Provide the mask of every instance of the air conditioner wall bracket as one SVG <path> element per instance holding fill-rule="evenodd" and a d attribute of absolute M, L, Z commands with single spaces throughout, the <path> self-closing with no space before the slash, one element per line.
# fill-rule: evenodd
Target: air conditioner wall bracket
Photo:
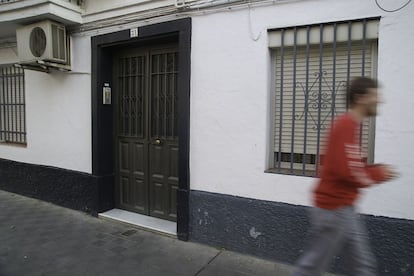
<path fill-rule="evenodd" d="M 54 70 L 66 72 L 71 71 L 71 67 L 70 65 L 66 65 L 45 61 L 41 60 L 37 60 L 37 61 L 30 63 L 18 63 L 14 66 L 19 67 L 25 69 L 32 70 L 49 73 L 51 69 Z"/>

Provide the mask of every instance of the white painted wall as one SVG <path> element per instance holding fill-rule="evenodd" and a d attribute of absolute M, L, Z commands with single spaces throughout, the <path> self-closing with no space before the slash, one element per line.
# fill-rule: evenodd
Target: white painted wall
<path fill-rule="evenodd" d="M 311 205 L 311 192 L 315 179 L 264 173 L 267 168 L 268 147 L 270 134 L 269 104 L 271 81 L 269 51 L 267 45 L 267 29 L 272 28 L 381 16 L 379 36 L 379 65 L 378 76 L 383 85 L 382 93 L 386 103 L 381 109 L 381 115 L 377 118 L 376 139 L 376 161 L 394 164 L 401 174 L 399 179 L 367 191 L 360 205 L 363 213 L 401 218 L 414 219 L 414 187 L 411 182 L 414 178 L 413 161 L 411 154 L 413 150 L 414 127 L 410 120 L 414 115 L 414 85 L 412 81 L 414 56 L 411 45 L 414 41 L 414 4 L 410 4 L 399 12 L 387 13 L 378 8 L 374 1 L 340 1 L 313 0 L 309 1 L 289 1 L 285 3 L 252 8 L 239 10 L 235 9 L 211 14 L 200 14 L 193 17 L 191 100 L 191 173 L 191 189 L 303 205 Z M 397 7 L 407 1 L 380 1 L 390 9 Z"/>
<path fill-rule="evenodd" d="M 174 0 L 119 0 L 115 1 L 111 0 L 99 0 L 99 4 L 97 5 L 96 1 L 85 1 L 84 5 L 83 5 L 85 10 L 85 14 L 91 14 L 100 12 L 105 11 L 114 10 L 118 10 L 122 8 L 141 5 L 145 5 L 152 4 L 151 8 L 156 7 L 167 5 L 174 5 Z"/>
<path fill-rule="evenodd" d="M 74 36 L 73 43 L 73 67 L 71 72 L 62 72 L 54 71 L 47 73 L 25 70 L 26 116 L 27 147 L 14 146 L 7 144 L 0 144 L 0 158 L 35 164 L 47 165 L 57 167 L 89 173 L 91 172 L 91 110 L 90 43 L 90 37 Z M 9 58 L 6 63 L 12 62 L 10 49 L 7 53 Z"/>
<path fill-rule="evenodd" d="M 16 62 L 17 60 L 17 48 L 14 43 L 12 44 L 10 43 L 6 45 L 2 45 L 0 48 L 0 64 L 11 64 Z"/>
<path fill-rule="evenodd" d="M 83 23 L 90 23 L 99 20 L 111 18 L 115 18 L 119 17 L 122 21 L 127 22 L 126 16 L 136 14 L 144 13 L 153 10 L 159 10 L 150 17 L 154 17 L 162 15 L 161 8 L 167 8 L 167 10 L 174 10 L 174 6 L 175 2 L 174 0 L 119 0 L 115 1 L 111 0 L 99 0 L 99 4 L 97 1 L 85 1 L 84 6 Z"/>

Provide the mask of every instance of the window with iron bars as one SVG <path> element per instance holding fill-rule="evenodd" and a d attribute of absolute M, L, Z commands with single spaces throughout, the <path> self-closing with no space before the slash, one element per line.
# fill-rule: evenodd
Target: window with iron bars
<path fill-rule="evenodd" d="M 26 144 L 26 133 L 25 94 L 24 73 L 23 69 L 14 67 L 13 65 L 0 65 L 0 143 L 5 143 Z"/>
<path fill-rule="evenodd" d="M 377 68 L 377 41 L 379 20 L 374 18 L 351 21 L 328 23 L 297 27 L 269 30 L 269 45 L 272 51 L 274 87 L 272 95 L 274 99 L 272 127 L 273 131 L 269 171 L 279 173 L 295 175 L 312 176 L 317 175 L 321 162 L 326 133 L 336 116 L 347 111 L 346 86 L 350 79 L 357 76 L 375 77 Z M 375 123 L 374 119 L 370 119 L 361 124 L 360 139 L 360 145 L 365 158 L 369 162 L 373 162 L 374 144 L 374 131 Z"/>

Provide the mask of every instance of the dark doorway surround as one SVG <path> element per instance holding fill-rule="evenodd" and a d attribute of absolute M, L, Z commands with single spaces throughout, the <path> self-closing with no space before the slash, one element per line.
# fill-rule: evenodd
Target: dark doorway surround
<path fill-rule="evenodd" d="M 129 29 L 117 32 L 92 37 L 92 174 L 97 179 L 98 197 L 98 212 L 106 211 L 115 207 L 114 151 L 114 126 L 113 119 L 114 105 L 103 105 L 103 87 L 107 84 L 112 85 L 113 70 L 112 66 L 113 54 L 120 48 L 129 47 L 133 48 L 170 43 L 177 43 L 178 51 L 180 72 L 177 79 L 177 86 L 178 96 L 177 107 L 179 111 L 179 116 L 177 120 L 178 144 L 179 149 L 178 156 L 178 177 L 179 181 L 177 192 L 177 234 L 179 239 L 188 241 L 189 225 L 189 128 L 190 104 L 190 81 L 191 35 L 191 18 L 186 18 L 173 21 L 138 27 L 138 37 L 131 38 Z"/>

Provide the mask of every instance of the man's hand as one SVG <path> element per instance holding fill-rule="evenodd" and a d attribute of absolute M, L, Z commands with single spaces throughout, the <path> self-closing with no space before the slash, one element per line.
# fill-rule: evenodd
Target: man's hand
<path fill-rule="evenodd" d="M 382 168 L 384 172 L 385 177 L 385 181 L 389 181 L 397 178 L 399 175 L 395 169 L 391 166 L 386 164 L 379 164 Z"/>

